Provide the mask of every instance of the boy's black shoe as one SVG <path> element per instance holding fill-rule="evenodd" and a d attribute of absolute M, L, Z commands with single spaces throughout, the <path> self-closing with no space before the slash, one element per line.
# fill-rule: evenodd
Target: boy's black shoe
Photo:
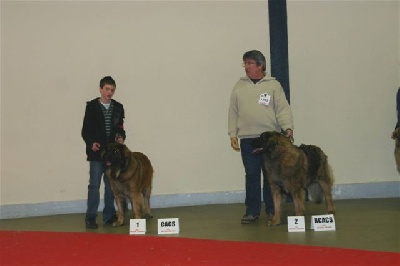
<path fill-rule="evenodd" d="M 116 215 L 113 215 L 112 217 L 102 223 L 106 224 L 104 225 L 112 225 L 115 221 L 116 223 L 117 219 Z"/>

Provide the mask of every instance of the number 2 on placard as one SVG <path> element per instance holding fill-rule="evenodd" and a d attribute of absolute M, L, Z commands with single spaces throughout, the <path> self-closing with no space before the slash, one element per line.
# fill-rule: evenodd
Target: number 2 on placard
<path fill-rule="evenodd" d="M 298 224 L 298 220 L 299 219 L 295 218 L 295 224 Z"/>

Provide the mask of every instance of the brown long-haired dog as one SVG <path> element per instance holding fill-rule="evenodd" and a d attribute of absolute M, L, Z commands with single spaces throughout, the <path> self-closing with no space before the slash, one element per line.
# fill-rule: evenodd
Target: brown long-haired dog
<path fill-rule="evenodd" d="M 395 158 L 397 169 L 397 170 L 400 174 L 400 128 L 396 128 L 392 135 L 396 142 L 395 146 L 395 150 L 394 152 Z"/>
<path fill-rule="evenodd" d="M 302 217 L 305 213 L 305 188 L 309 187 L 311 195 L 315 201 L 320 202 L 324 196 L 328 213 L 333 214 L 335 213 L 331 190 L 334 182 L 332 172 L 328 162 L 326 154 L 318 147 L 313 145 L 305 145 L 297 146 L 293 145 L 290 139 L 277 132 L 272 131 L 263 133 L 257 138 L 252 143 L 255 148 L 255 152 L 260 152 L 264 153 L 267 176 L 271 189 L 275 212 L 273 217 L 269 224 L 274 225 L 280 224 L 281 220 L 281 207 L 282 197 L 281 192 L 283 191 L 292 195 L 295 207 L 295 214 Z"/>
<path fill-rule="evenodd" d="M 118 220 L 112 224 L 115 226 L 121 226 L 124 222 L 124 211 L 122 203 L 123 198 L 129 199 L 133 210 L 135 219 L 148 218 L 152 218 L 150 208 L 150 198 L 152 186 L 153 168 L 150 161 L 147 156 L 139 152 L 131 152 L 125 145 L 117 143 L 108 144 L 103 154 L 103 158 L 106 163 L 106 173 L 109 178 L 111 187 L 114 195 L 118 210 L 117 215 Z"/>

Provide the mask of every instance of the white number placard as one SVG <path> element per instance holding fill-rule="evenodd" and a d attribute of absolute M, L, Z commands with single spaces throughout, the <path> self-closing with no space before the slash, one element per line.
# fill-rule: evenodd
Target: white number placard
<path fill-rule="evenodd" d="M 170 218 L 166 219 L 158 219 L 158 234 L 179 234 L 180 229 L 179 228 L 179 219 L 177 218 Z"/>
<path fill-rule="evenodd" d="M 146 232 L 146 219 L 130 219 L 130 234 L 132 235 L 141 234 L 145 234 Z"/>
<path fill-rule="evenodd" d="M 305 220 L 304 216 L 288 216 L 288 232 L 305 232 Z"/>
<path fill-rule="evenodd" d="M 311 217 L 311 230 L 318 231 L 334 231 L 336 230 L 335 219 L 333 214 L 328 214 L 326 215 L 316 215 Z"/>

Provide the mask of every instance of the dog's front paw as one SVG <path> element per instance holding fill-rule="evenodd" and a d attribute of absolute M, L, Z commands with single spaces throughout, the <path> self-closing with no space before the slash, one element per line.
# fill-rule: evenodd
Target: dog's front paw
<path fill-rule="evenodd" d="M 272 221 L 268 221 L 268 225 L 270 226 L 274 226 L 282 224 L 281 223 L 280 221 L 275 221 L 277 222 Z"/>
<path fill-rule="evenodd" d="M 123 224 L 123 222 L 117 221 L 113 223 L 112 226 L 115 227 L 122 226 Z"/>
<path fill-rule="evenodd" d="M 272 219 L 268 220 L 268 224 L 269 226 L 273 226 L 281 224 L 280 217 L 275 217 L 275 215 Z"/>

